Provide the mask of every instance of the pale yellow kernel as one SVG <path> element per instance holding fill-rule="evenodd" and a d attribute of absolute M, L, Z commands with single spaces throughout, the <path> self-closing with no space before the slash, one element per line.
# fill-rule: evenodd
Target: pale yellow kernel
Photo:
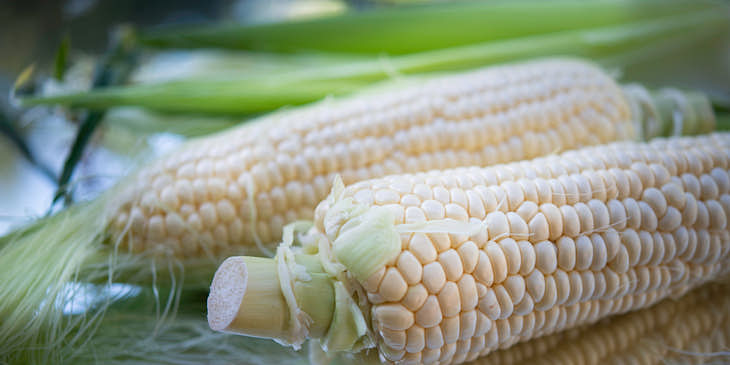
<path fill-rule="evenodd" d="M 667 202 L 667 204 L 678 209 L 684 208 L 685 198 L 681 185 L 673 182 L 668 183 L 661 187 L 661 192 L 664 196 Z"/>
<path fill-rule="evenodd" d="M 425 214 L 423 210 L 419 207 L 415 207 L 411 206 L 406 208 L 405 213 L 405 224 L 414 223 L 418 223 L 425 222 L 427 219 Z"/>
<path fill-rule="evenodd" d="M 622 200 L 630 197 L 631 191 L 630 179 L 624 170 L 616 168 L 612 168 L 608 171 L 611 178 L 610 180 L 614 181 L 617 190 L 617 194 L 616 199 Z"/>
<path fill-rule="evenodd" d="M 627 228 L 636 229 L 642 228 L 641 221 L 642 223 L 642 215 L 641 210 L 636 200 L 632 198 L 628 198 L 623 201 L 623 203 L 626 213 L 627 219 L 626 224 Z"/>
<path fill-rule="evenodd" d="M 536 268 L 541 272 L 546 275 L 550 274 L 556 270 L 557 266 L 557 249 L 553 243 L 549 241 L 543 241 L 535 244 L 536 260 Z"/>
<path fill-rule="evenodd" d="M 495 293 L 494 288 L 489 288 L 484 296 L 479 299 L 478 306 L 479 311 L 485 315 L 491 320 L 493 321 L 497 320 L 500 316 L 500 305 L 498 301 Z"/>
<path fill-rule="evenodd" d="M 415 233 L 411 239 L 409 243 L 408 250 L 423 264 L 427 264 L 432 262 L 437 259 L 437 252 L 433 244 L 429 238 L 425 234 L 419 233 Z"/>
<path fill-rule="evenodd" d="M 659 220 L 657 228 L 663 232 L 669 232 L 673 231 L 679 227 L 682 223 L 682 216 L 678 209 L 672 206 L 670 206 L 666 211 L 663 217 Z"/>
<path fill-rule="evenodd" d="M 536 202 L 539 202 L 539 197 L 536 185 L 534 179 L 528 179 L 522 178 L 517 181 L 524 193 L 524 200 Z"/>
<path fill-rule="evenodd" d="M 629 197 L 636 200 L 640 199 L 641 193 L 645 187 L 650 187 L 648 186 L 643 186 L 642 181 L 638 174 L 632 170 L 626 170 L 626 174 L 629 180 L 630 190 Z"/>
<path fill-rule="evenodd" d="M 621 241 L 619 233 L 616 229 L 610 228 L 605 230 L 600 233 L 603 239 L 606 246 L 607 260 L 612 260 L 616 255 L 621 245 Z"/>
<path fill-rule="evenodd" d="M 533 202 L 529 201 L 524 201 L 515 212 L 521 217 L 524 222 L 528 222 L 539 212 L 539 208 L 537 204 Z"/>
<path fill-rule="evenodd" d="M 446 205 L 445 209 L 446 217 L 452 219 L 459 221 L 468 221 L 470 217 L 466 210 L 460 205 L 451 203 Z"/>
<path fill-rule="evenodd" d="M 472 273 L 475 269 L 477 265 L 479 258 L 479 250 L 476 244 L 472 241 L 467 241 L 459 246 L 457 250 L 461 260 L 463 267 L 463 271 L 466 273 Z"/>
<path fill-rule="evenodd" d="M 408 285 L 398 269 L 390 267 L 386 272 L 379 286 L 379 293 L 384 300 L 389 301 L 398 301 L 405 296 L 406 292 L 408 289 Z"/>
<path fill-rule="evenodd" d="M 667 202 L 663 193 L 659 189 L 655 188 L 649 188 L 643 191 L 642 197 L 642 201 L 647 203 L 653 210 L 657 217 L 661 217 L 665 214 L 667 207 Z"/>
<path fill-rule="evenodd" d="M 420 283 L 410 287 L 409 288 L 406 295 L 401 302 L 405 307 L 414 312 L 418 310 L 424 303 L 428 296 L 428 290 Z"/>
<path fill-rule="evenodd" d="M 700 176 L 699 180 L 701 192 L 700 199 L 705 201 L 708 200 L 718 199 L 719 195 L 719 189 L 714 179 L 708 174 L 704 174 Z"/>
<path fill-rule="evenodd" d="M 433 349 L 427 348 L 425 349 L 421 352 L 422 356 L 422 363 L 427 364 L 432 364 L 437 362 L 439 358 L 441 353 L 440 350 L 440 346 Z"/>
<path fill-rule="evenodd" d="M 570 295 L 574 288 L 571 287 L 570 283 L 570 279 L 568 275 L 565 271 L 560 270 L 556 270 L 552 275 L 555 281 L 556 287 L 556 305 L 569 305 L 573 303 L 566 303 L 568 300 Z"/>
<path fill-rule="evenodd" d="M 513 210 L 520 206 L 521 203 L 525 200 L 524 191 L 520 185 L 513 181 L 507 181 L 501 184 L 501 188 L 504 189 L 506 196 L 508 207 L 509 210 Z"/>
<path fill-rule="evenodd" d="M 510 233 L 509 229 L 510 229 L 508 221 L 506 216 L 503 212 L 497 211 L 495 212 L 487 213 L 486 222 L 489 240 L 495 240 L 503 237 L 507 237 Z"/>
<path fill-rule="evenodd" d="M 459 340 L 467 340 L 471 339 L 474 335 L 477 327 L 477 310 L 469 310 L 467 311 L 462 311 L 459 316 L 459 325 L 460 331 Z"/>
<path fill-rule="evenodd" d="M 505 281 L 503 285 L 510 297 L 513 303 L 519 303 L 523 298 L 525 294 L 526 290 L 526 286 L 524 278 L 520 275 L 510 275 Z"/>
<path fill-rule="evenodd" d="M 475 218 L 482 220 L 486 217 L 486 212 L 485 207 L 482 201 L 480 195 L 476 191 L 472 190 L 467 190 L 466 193 L 468 203 L 469 211 L 469 216 Z"/>
<path fill-rule="evenodd" d="M 193 213 L 188 216 L 187 221 L 187 227 L 193 231 L 200 232 L 203 228 L 203 224 L 198 214 L 194 213 Z"/>
<path fill-rule="evenodd" d="M 426 200 L 433 199 L 433 191 L 431 187 L 429 185 L 425 184 L 416 184 L 413 188 L 413 193 L 418 196 L 423 200 Z"/>
<path fill-rule="evenodd" d="M 698 178 L 694 174 L 686 173 L 681 176 L 682 183 L 685 191 L 691 194 L 696 198 L 700 198 L 701 188 L 700 183 Z"/>
<path fill-rule="evenodd" d="M 545 179 L 539 178 L 534 180 L 535 186 L 537 191 L 538 199 L 537 203 L 542 204 L 551 203 L 553 202 L 552 195 L 552 190 L 549 183 Z"/>
<path fill-rule="evenodd" d="M 569 285 L 569 293 L 565 303 L 566 306 L 572 306 L 577 303 L 583 296 L 583 286 L 581 273 L 577 271 L 573 271 L 568 273 Z"/>
<path fill-rule="evenodd" d="M 522 300 L 516 304 L 514 310 L 514 314 L 518 316 L 526 316 L 530 314 L 534 309 L 534 301 L 530 295 L 524 295 Z"/>
<path fill-rule="evenodd" d="M 577 212 L 573 206 L 565 205 L 560 207 L 561 214 L 563 218 L 563 232 L 565 236 L 572 237 L 576 237 L 580 234 L 581 230 L 581 224 L 580 219 Z"/>
<path fill-rule="evenodd" d="M 175 237 L 182 235 L 186 228 L 183 219 L 177 214 L 173 212 L 169 212 L 165 217 L 165 224 L 167 232 L 170 236 Z"/>
<path fill-rule="evenodd" d="M 563 270 L 570 271 L 574 269 L 576 264 L 577 255 L 575 241 L 571 238 L 566 236 L 562 236 L 556 243 L 557 249 L 558 267 Z"/>
<path fill-rule="evenodd" d="M 484 249 L 489 259 L 493 272 L 494 283 L 499 284 L 507 277 L 508 273 L 508 263 L 506 258 L 504 252 L 499 245 L 493 242 L 489 242 Z"/>
<path fill-rule="evenodd" d="M 396 350 L 387 346 L 379 346 L 379 352 L 383 357 L 389 361 L 393 362 L 400 361 L 406 354 L 405 350 Z M 333 161 L 333 164 L 327 168 L 336 168 Z M 332 156 L 328 154 L 327 156 Z"/>
<path fill-rule="evenodd" d="M 640 180 L 642 185 L 645 189 L 650 187 L 655 186 L 655 177 L 653 171 L 644 163 L 637 162 L 631 165 L 631 170 L 636 173 Z"/>
<path fill-rule="evenodd" d="M 627 248 L 624 246 L 620 246 L 618 253 L 614 259 L 609 263 L 609 267 L 613 270 L 618 273 L 624 273 L 628 271 L 630 266 L 629 261 L 629 256 Z"/>
<path fill-rule="evenodd" d="M 401 197 L 400 204 L 404 206 L 404 207 L 415 206 L 420 206 L 421 204 L 421 200 L 417 195 L 413 194 L 406 194 Z"/>
<path fill-rule="evenodd" d="M 528 241 L 523 240 L 517 242 L 520 252 L 520 256 L 521 260 L 519 274 L 522 275 L 526 275 L 533 271 L 535 267 L 536 261 L 536 254 L 533 245 Z"/>
<path fill-rule="evenodd" d="M 209 227 L 215 226 L 218 222 L 218 216 L 214 205 L 210 203 L 206 202 L 201 205 L 199 209 L 199 213 L 202 220 L 203 224 Z"/>
<path fill-rule="evenodd" d="M 415 314 L 415 321 L 418 325 L 427 329 L 438 325 L 442 320 L 442 314 L 437 297 L 433 295 L 429 295 L 425 302 L 421 307 Z"/>
<path fill-rule="evenodd" d="M 162 204 L 165 209 L 170 211 L 178 209 L 180 205 L 180 201 L 178 197 L 177 192 L 174 186 L 167 186 L 163 188 L 160 194 L 160 200 Z"/>
<path fill-rule="evenodd" d="M 593 293 L 593 298 L 599 299 L 603 299 L 606 292 L 606 282 L 605 275 L 601 272 L 594 273 L 585 271 L 583 272 L 593 276 L 595 280 L 595 287 Z"/>
<path fill-rule="evenodd" d="M 444 206 L 441 202 L 434 200 L 426 200 L 421 204 L 421 208 L 424 212 L 427 218 L 430 220 L 444 219 L 446 214 Z"/>
<path fill-rule="evenodd" d="M 394 330 L 405 330 L 414 324 L 414 315 L 411 311 L 399 304 L 383 304 L 379 305 L 376 305 L 373 311 L 375 321 L 379 323 L 382 327 Z"/>
<path fill-rule="evenodd" d="M 395 350 L 401 350 L 405 349 L 406 343 L 406 332 L 402 330 L 397 331 L 388 329 L 383 327 L 379 329 L 379 333 L 382 338 L 385 345 Z"/>
<path fill-rule="evenodd" d="M 593 193 L 591 184 L 587 177 L 581 174 L 577 174 L 570 176 L 575 183 L 578 189 L 579 201 L 587 202 L 588 200 L 592 199 Z"/>
<path fill-rule="evenodd" d="M 423 268 L 422 264 L 419 261 L 411 252 L 406 250 L 401 253 L 398 258 L 397 263 L 397 267 L 404 279 L 409 285 L 413 285 L 421 281 Z"/>
<path fill-rule="evenodd" d="M 426 288 L 431 293 L 438 293 L 442 289 L 446 282 L 446 278 L 445 273 L 442 266 L 439 262 L 431 262 L 423 267 L 423 278 L 422 282 Z"/>
<path fill-rule="evenodd" d="M 540 300 L 535 302 L 535 309 L 539 311 L 544 311 L 550 309 L 554 307 L 557 301 L 557 289 L 555 279 L 552 275 L 544 277 L 544 283 L 543 290 L 544 294 Z"/>
<path fill-rule="evenodd" d="M 718 201 L 714 200 L 709 200 L 704 203 L 708 212 L 710 223 L 708 228 L 713 231 L 724 230 L 727 226 L 727 218 L 724 210 L 722 206 Z"/>
<path fill-rule="evenodd" d="M 684 207 L 682 210 L 682 224 L 689 227 L 693 225 L 697 219 L 698 211 L 698 203 L 695 196 L 688 192 L 684 194 L 685 198 L 685 202 Z"/>
<path fill-rule="evenodd" d="M 471 275 L 466 274 L 457 282 L 460 298 L 462 310 L 469 310 L 474 308 L 478 303 L 478 296 L 476 283 L 474 279 Z"/>
<path fill-rule="evenodd" d="M 549 240 L 555 240 L 560 237 L 563 233 L 563 219 L 562 214 L 559 208 L 551 203 L 540 205 L 540 211 L 545 217 L 548 223 L 549 231 Z"/>
<path fill-rule="evenodd" d="M 529 241 L 534 243 L 546 240 L 550 237 L 550 231 L 548 221 L 543 213 L 537 213 L 529 222 L 530 237 Z"/>
<path fill-rule="evenodd" d="M 452 362 L 453 358 L 456 348 L 456 344 L 454 343 L 446 343 L 441 349 L 441 356 L 439 357 L 439 361 L 443 363 L 448 363 Z M 444 339 L 446 338 L 446 334 L 444 334 Z"/>
<path fill-rule="evenodd" d="M 579 219 L 580 223 L 580 231 L 583 233 L 587 233 L 591 232 L 595 228 L 594 224 L 594 220 L 592 212 L 589 206 L 584 203 L 580 202 L 576 204 L 575 203 L 574 207 Z"/>
<path fill-rule="evenodd" d="M 654 266 L 658 266 L 663 262 L 665 254 L 665 247 L 661 233 L 655 231 L 652 235 L 653 249 L 652 253 L 652 257 L 650 260 L 650 265 Z"/>
<path fill-rule="evenodd" d="M 590 268 L 594 259 L 593 244 L 590 239 L 586 236 L 581 235 L 575 240 L 576 258 L 575 270 L 586 270 Z"/>
<path fill-rule="evenodd" d="M 478 337 L 482 336 L 490 330 L 492 326 L 493 321 L 481 311 L 477 309 L 476 314 L 477 319 L 475 332 L 474 336 Z"/>
<path fill-rule="evenodd" d="M 438 260 L 441 264 L 443 268 L 446 275 L 446 279 L 450 281 L 457 281 L 461 277 L 464 272 L 461 259 L 457 251 L 453 249 L 450 249 L 440 254 Z"/>
<path fill-rule="evenodd" d="M 561 175 L 557 178 L 563 187 L 566 201 L 566 204 L 574 205 L 580 201 L 578 187 L 570 175 Z"/>
<path fill-rule="evenodd" d="M 387 268 L 383 266 L 370 276 L 366 281 L 362 283 L 366 291 L 371 292 L 377 292 L 381 282 L 384 276 Z"/>
<path fill-rule="evenodd" d="M 438 297 L 439 305 L 440 305 L 443 316 L 448 317 L 457 315 L 461 310 L 461 305 L 459 289 L 457 284 L 451 281 L 449 281 L 444 285 L 443 289 L 439 292 Z"/>
<path fill-rule="evenodd" d="M 722 195 L 723 194 L 727 194 L 730 190 L 730 177 L 727 170 L 720 167 L 716 167 L 711 170 L 710 175 L 714 180 L 718 188 L 718 194 Z"/>
<path fill-rule="evenodd" d="M 482 284 L 487 286 L 491 286 L 494 281 L 494 273 L 491 261 L 488 256 L 486 252 L 480 250 L 478 262 L 473 273 L 476 280 L 477 280 Z"/>
<path fill-rule="evenodd" d="M 604 182 L 604 180 L 598 172 L 592 170 L 588 170 L 581 173 L 588 179 L 592 194 L 593 195 L 587 199 L 596 199 L 600 201 L 607 201 L 609 194 L 607 191 L 609 189 Z"/>
<path fill-rule="evenodd" d="M 512 238 L 519 240 L 527 240 L 529 237 L 529 229 L 527 223 L 516 213 L 512 212 L 508 212 L 506 216 L 508 220 L 510 228 L 510 234 Z"/>
<path fill-rule="evenodd" d="M 708 229 L 710 225 L 709 211 L 704 201 L 697 201 L 697 218 L 694 223 L 694 227 L 701 230 Z"/>
<path fill-rule="evenodd" d="M 148 236 L 150 241 L 159 243 L 165 238 L 166 234 L 165 222 L 161 215 L 156 215 L 151 217 L 150 217 L 147 223 Z"/>
<path fill-rule="evenodd" d="M 641 265 L 645 265 L 649 263 L 653 254 L 654 244 L 652 234 L 647 231 L 640 231 L 638 234 L 641 246 L 641 255 L 638 264 Z"/>
<path fill-rule="evenodd" d="M 626 211 L 623 204 L 619 201 L 614 199 L 609 201 L 606 205 L 609 213 L 609 223 L 611 227 L 617 230 L 623 230 L 626 226 L 627 220 Z"/>
<path fill-rule="evenodd" d="M 593 260 L 591 264 L 591 270 L 596 271 L 600 271 L 606 266 L 608 258 L 608 252 L 603 237 L 599 234 L 594 233 L 590 237 L 593 247 Z"/>
<path fill-rule="evenodd" d="M 554 178 L 547 181 L 550 186 L 552 203 L 556 205 L 556 206 L 560 206 L 565 205 L 567 201 L 565 191 L 562 185 L 559 180 Z"/>
<path fill-rule="evenodd" d="M 585 302 L 594 298 L 595 288 L 595 273 L 588 271 L 580 272 L 582 286 L 581 290 L 582 294 L 579 300 L 582 302 Z"/>
<path fill-rule="evenodd" d="M 591 199 L 587 204 L 591 211 L 595 230 L 603 231 L 610 228 L 610 215 L 607 206 L 604 202 L 595 199 Z"/>
<path fill-rule="evenodd" d="M 504 253 L 507 263 L 508 274 L 513 275 L 519 272 L 521 263 L 521 256 L 519 247 L 514 239 L 510 238 L 504 238 L 499 241 L 498 244 L 502 249 Z"/>
<path fill-rule="evenodd" d="M 446 204 L 450 202 L 450 195 L 449 191 L 445 188 L 441 186 L 434 186 L 433 191 L 434 199 L 439 202 L 443 204 Z"/>
<path fill-rule="evenodd" d="M 406 330 L 406 344 L 405 348 L 408 353 L 416 353 L 422 351 L 425 347 L 425 329 L 417 325 L 415 325 Z"/>

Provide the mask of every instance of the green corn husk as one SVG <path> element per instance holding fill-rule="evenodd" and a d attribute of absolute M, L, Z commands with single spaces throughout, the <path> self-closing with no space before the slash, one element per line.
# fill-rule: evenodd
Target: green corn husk
<path fill-rule="evenodd" d="M 141 36 L 142 43 L 150 46 L 184 48 L 209 47 L 281 52 L 317 51 L 322 52 L 398 55 L 561 31 L 607 26 L 713 8 L 714 3 L 703 1 L 660 1 L 604 0 L 592 1 L 560 0 L 556 1 L 522 0 L 515 1 L 499 0 L 495 1 L 463 1 L 377 8 L 368 11 L 350 12 L 339 15 L 312 19 L 253 25 L 228 24 L 197 27 L 174 27 L 146 33 Z"/>
<path fill-rule="evenodd" d="M 719 6 L 718 9 L 595 29 L 584 29 L 538 35 L 359 62 L 353 62 L 301 69 L 275 75 L 254 75 L 236 79 L 182 80 L 156 84 L 148 84 L 109 88 L 74 94 L 22 98 L 23 105 L 58 104 L 94 109 L 102 109 L 118 106 L 139 106 L 158 111 L 244 115 L 272 110 L 288 105 L 297 105 L 315 101 L 327 96 L 350 93 L 371 83 L 403 74 L 429 73 L 456 70 L 543 56 L 567 55 L 587 57 L 599 61 L 604 60 L 615 61 L 619 56 L 637 52 L 648 46 L 665 41 L 670 50 L 682 46 L 682 42 L 673 43 L 674 37 L 684 36 L 686 42 L 697 42 L 707 37 L 728 31 L 729 20 L 726 6 Z"/>

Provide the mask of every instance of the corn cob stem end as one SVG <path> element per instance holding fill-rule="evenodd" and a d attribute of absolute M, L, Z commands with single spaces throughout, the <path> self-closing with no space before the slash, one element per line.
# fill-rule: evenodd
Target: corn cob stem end
<path fill-rule="evenodd" d="M 207 304 L 209 325 L 213 330 L 225 332 L 244 334 L 257 337 L 274 338 L 281 338 L 286 334 L 289 320 L 289 312 L 287 304 L 281 292 L 275 261 L 270 259 L 251 257 L 230 257 L 222 263 L 218 269 L 212 282 Z"/>

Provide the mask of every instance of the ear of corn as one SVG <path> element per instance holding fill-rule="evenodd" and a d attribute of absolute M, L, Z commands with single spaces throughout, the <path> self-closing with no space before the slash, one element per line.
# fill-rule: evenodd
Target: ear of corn
<path fill-rule="evenodd" d="M 355 183 L 346 189 L 336 186 L 329 198 L 318 206 L 314 228 L 299 237 L 304 246 L 300 256 L 317 251 L 321 266 L 316 272 L 328 272 L 333 287 L 343 286 L 359 306 L 330 297 L 335 312 L 347 309 L 352 322 L 367 321 L 369 326 L 351 337 L 350 350 L 375 343 L 382 359 L 407 363 L 462 363 L 523 341 L 597 321 L 608 316 L 650 306 L 664 298 L 679 295 L 727 271 L 730 237 L 726 219 L 730 213 L 730 133 L 659 140 L 646 144 L 625 142 L 568 152 L 555 156 L 485 168 L 470 168 L 395 176 Z M 302 260 L 288 245 L 290 236 L 267 271 L 282 282 L 265 290 L 283 294 L 290 323 L 274 337 L 297 346 L 307 337 L 306 322 L 321 317 L 321 308 L 310 307 L 311 290 L 301 290 L 296 283 L 309 281 Z M 242 303 L 259 300 L 245 293 L 247 274 L 229 274 L 247 265 L 240 259 L 231 258 L 222 265 L 214 279 L 208 304 L 211 328 L 247 334 L 247 313 L 237 310 Z M 400 251 L 384 250 L 392 244 L 388 234 L 371 230 L 372 222 L 384 217 L 392 222 L 389 229 L 400 237 Z M 335 335 L 353 328 L 332 322 L 322 340 L 326 349 Z M 224 299 L 231 288 L 244 288 L 235 300 Z M 357 252 L 372 252 L 366 260 L 358 260 Z M 398 198 L 377 200 L 384 193 Z M 335 350 L 347 350 L 341 342 Z"/>
<path fill-rule="evenodd" d="M 401 90 L 367 95 L 272 116 L 224 134 L 195 141 L 167 157 L 151 164 L 90 204 L 37 223 L 37 228 L 14 234 L 0 242 L 0 267 L 8 268 L 0 274 L 8 284 L 1 287 L 0 318 L 20 318 L 0 323 L 0 358 L 37 358 L 39 363 L 60 356 L 56 349 L 74 349 L 79 334 L 94 330 L 93 324 L 110 304 L 106 302 L 67 322 L 62 312 L 69 286 L 76 282 L 108 283 L 116 281 L 147 285 L 166 281 L 166 285 L 189 288 L 208 284 L 218 259 L 232 252 L 264 253 L 265 244 L 277 241 L 283 225 L 297 219 L 311 219 L 314 205 L 327 194 L 332 178 L 339 173 L 347 183 L 388 174 L 478 164 L 506 162 L 614 140 L 647 137 L 665 127 L 650 129 L 648 134 L 642 133 L 648 120 L 659 126 L 673 122 L 663 116 L 684 114 L 677 101 L 661 102 L 663 95 L 625 91 L 594 65 L 574 60 L 547 60 L 484 70 L 426 82 Z M 713 119 L 707 99 L 684 96 L 692 112 L 681 118 L 683 131 L 704 131 Z M 340 300 L 332 319 L 363 329 L 364 320 L 354 314 L 346 286 L 330 291 Z M 332 347 L 346 347 L 361 337 L 361 330 L 347 331 L 345 344 L 332 343 Z M 396 197 L 390 191 L 375 198 L 387 203 Z M 65 344 L 48 351 L 48 343 Z M 681 111 L 675 114 L 662 112 L 666 108 Z M 71 328 L 78 328 L 80 333 L 70 337 Z M 28 274 L 26 264 L 39 270 Z M 176 303 L 174 295 L 166 303 Z"/>
<path fill-rule="evenodd" d="M 123 243 L 135 251 L 166 251 L 182 257 L 222 257 L 229 252 L 250 252 L 255 243 L 265 253 L 265 246 L 278 241 L 283 226 L 297 219 L 311 219 L 314 205 L 325 197 L 335 174 L 339 174 L 346 184 L 383 175 L 471 165 L 483 166 L 531 158 L 568 149 L 625 139 L 648 138 L 677 129 L 686 134 L 712 130 L 714 119 L 708 102 L 701 96 L 676 92 L 651 93 L 636 85 L 622 89 L 601 70 L 582 61 L 552 60 L 492 68 L 415 85 L 385 94 L 372 95 L 335 104 L 330 103 L 259 121 L 257 125 L 243 127 L 219 136 L 198 141 L 142 170 L 115 194 L 111 233 L 113 237 L 124 235 Z M 397 199 L 396 195 L 384 192 L 374 198 L 380 203 Z M 678 110 L 683 117 L 679 127 L 672 124 L 677 120 L 672 113 Z"/>

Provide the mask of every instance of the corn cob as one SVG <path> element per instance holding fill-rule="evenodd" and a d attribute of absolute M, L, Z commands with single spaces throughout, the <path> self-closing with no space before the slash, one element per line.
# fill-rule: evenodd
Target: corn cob
<path fill-rule="evenodd" d="M 354 350 L 375 345 L 383 360 L 407 363 L 461 363 L 520 342 L 648 306 L 670 295 L 677 296 L 719 275 L 727 265 L 730 242 L 727 218 L 730 213 L 730 134 L 715 134 L 707 136 L 663 139 L 644 144 L 625 142 L 583 149 L 537 159 L 486 168 L 475 167 L 388 177 L 356 183 L 346 189 L 336 185 L 329 197 L 318 206 L 313 227 L 304 233 L 288 230 L 275 258 L 229 257 L 217 270 L 208 300 L 209 324 L 214 329 L 276 339 L 297 346 L 308 337 L 321 339 L 324 350 Z M 302 249 L 290 249 L 293 238 L 304 245 Z"/>
<path fill-rule="evenodd" d="M 548 60 L 490 68 L 415 84 L 400 90 L 355 98 L 338 103 L 328 103 L 265 119 L 220 135 L 194 142 L 176 153 L 143 169 L 120 191 L 116 192 L 110 220 L 112 237 L 123 237 L 123 243 L 134 251 L 166 251 L 184 257 L 221 256 L 257 245 L 266 252 L 264 245 L 278 242 L 283 225 L 298 219 L 312 219 L 314 206 L 328 194 L 334 175 L 339 174 L 346 184 L 385 175 L 473 165 L 483 166 L 537 157 L 553 152 L 617 140 L 642 138 L 668 132 L 673 126 L 675 110 L 685 117 L 675 131 L 687 134 L 711 130 L 714 119 L 706 98 L 690 93 L 669 93 L 651 94 L 639 87 L 620 88 L 609 76 L 593 65 L 574 60 Z"/>
<path fill-rule="evenodd" d="M 679 299 L 667 299 L 647 309 L 603 320 L 596 324 L 573 329 L 521 343 L 507 349 L 496 351 L 485 357 L 475 361 L 474 365 L 564 364 L 568 365 L 637 364 L 645 365 L 705 363 L 729 358 L 730 354 L 722 354 L 730 345 L 730 287 L 726 284 L 710 284 L 692 291 Z"/>

